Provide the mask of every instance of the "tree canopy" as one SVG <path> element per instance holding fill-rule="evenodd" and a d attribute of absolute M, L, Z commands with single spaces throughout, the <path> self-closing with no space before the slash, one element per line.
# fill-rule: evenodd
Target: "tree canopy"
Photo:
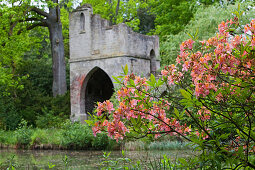
<path fill-rule="evenodd" d="M 62 32 L 62 24 L 60 18 L 60 10 L 59 5 L 57 0 L 47 1 L 32 1 L 28 0 L 26 1 L 5 1 L 3 4 L 7 10 L 12 11 L 10 23 L 6 23 L 10 25 L 9 30 L 13 31 L 13 29 L 17 30 L 17 35 L 22 33 L 33 29 L 37 27 L 47 27 L 49 31 L 49 36 L 51 44 L 51 48 L 53 63 L 53 86 L 52 88 L 54 96 L 64 94 L 66 91 L 66 73 L 64 51 L 63 37 Z"/>

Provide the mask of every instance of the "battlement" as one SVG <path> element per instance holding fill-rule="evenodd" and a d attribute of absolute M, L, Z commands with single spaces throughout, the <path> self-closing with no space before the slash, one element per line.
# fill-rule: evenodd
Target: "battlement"
<path fill-rule="evenodd" d="M 150 60 L 151 51 L 153 50 L 156 58 L 159 56 L 159 38 L 156 36 L 148 36 L 133 32 L 127 25 L 123 23 L 116 25 L 111 26 L 109 21 L 101 18 L 100 15 L 93 14 L 93 10 L 90 5 L 85 5 L 78 8 L 70 14 L 70 54 L 70 62 L 75 62 L 83 60 L 92 60 L 104 58 L 110 58 L 115 57 L 128 56 L 138 58 L 142 58 Z"/>

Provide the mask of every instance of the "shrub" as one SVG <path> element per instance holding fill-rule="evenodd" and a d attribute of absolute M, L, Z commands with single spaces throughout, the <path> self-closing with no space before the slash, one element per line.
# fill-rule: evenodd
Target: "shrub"
<path fill-rule="evenodd" d="M 45 129 L 36 129 L 32 132 L 34 133 L 31 135 L 31 140 L 30 144 L 31 146 L 43 144 L 48 144 L 49 142 L 48 137 L 49 139 L 48 133 L 47 135 L 47 130 Z"/>
<path fill-rule="evenodd" d="M 15 130 L 18 126 L 22 118 L 19 113 L 19 112 L 15 106 L 15 100 L 10 97 L 5 96 L 1 96 L 0 101 L 0 128 L 6 130 Z"/>
<path fill-rule="evenodd" d="M 90 149 L 92 146 L 92 141 L 93 137 L 91 129 L 86 125 L 75 122 L 76 123 L 70 123 L 72 122 L 68 121 L 63 125 L 63 130 L 61 136 L 62 134 L 61 144 L 65 147 L 69 149 Z"/>
<path fill-rule="evenodd" d="M 20 124 L 19 125 L 19 126 L 15 132 L 16 140 L 18 145 L 22 145 L 26 146 L 30 144 L 31 140 L 32 131 L 31 127 L 28 126 L 26 121 L 24 120 L 22 120 Z"/>
<path fill-rule="evenodd" d="M 197 150 L 201 151 L 199 157 L 188 160 L 179 159 L 180 167 L 188 169 L 208 169 L 212 168 L 221 169 L 255 169 L 255 135 L 254 131 L 255 127 L 255 111 L 254 107 L 255 99 L 255 54 L 254 50 L 255 46 L 255 19 L 252 19 L 249 24 L 243 25 L 239 22 L 239 18 L 242 14 L 242 11 L 236 11 L 236 17 L 232 20 L 223 21 L 218 27 L 218 32 L 215 36 L 203 41 L 195 41 L 197 37 L 191 36 L 192 38 L 185 41 L 180 45 L 180 54 L 175 61 L 178 63 L 167 66 L 161 71 L 162 77 L 157 80 L 153 74 L 150 79 L 142 78 L 133 74 L 128 75 L 128 70 L 127 65 L 124 69 L 124 75 L 114 79 L 123 87 L 117 92 L 119 105 L 116 107 L 108 100 L 98 104 L 93 130 L 95 134 L 104 131 L 108 131 L 108 135 L 113 136 L 117 141 L 124 138 L 130 132 L 136 133 L 137 137 L 152 136 L 156 138 L 162 135 L 177 135 L 193 143 Z M 165 95 L 160 94 L 160 89 L 165 87 Z M 194 46 L 199 47 L 199 51 L 195 51 Z M 185 121 L 188 119 L 192 121 Z"/>
<path fill-rule="evenodd" d="M 40 128 L 56 127 L 60 125 L 56 122 L 61 122 L 65 119 L 69 118 L 70 110 L 70 96 L 68 92 L 62 96 L 52 97 L 52 68 L 51 58 L 44 58 L 38 59 L 34 57 L 29 56 L 29 59 L 25 59 L 20 62 L 15 71 L 19 75 L 25 75 L 28 77 L 20 82 L 20 83 L 23 88 L 15 89 L 10 94 L 5 96 L 1 95 L 0 102 L 0 128 L 6 130 L 15 130 L 18 126 L 21 120 L 22 119 L 26 120 L 29 125 L 36 126 L 37 123 Z M 4 89 L 0 86 L 0 94 L 4 93 Z M 51 124 L 45 122 L 55 122 Z M 20 76 L 17 76 L 18 79 Z"/>
<path fill-rule="evenodd" d="M 42 109 L 43 115 L 41 115 L 37 116 L 36 125 L 36 127 L 41 128 L 53 128 L 53 127 L 57 128 L 61 127 L 62 123 L 63 122 L 67 119 L 64 117 L 59 116 L 61 115 L 55 116 L 53 111 L 51 110 L 46 109 L 48 108 L 44 108 Z"/>
<path fill-rule="evenodd" d="M 92 143 L 92 145 L 93 149 L 100 150 L 104 150 L 108 147 L 110 139 L 109 138 L 107 135 L 108 134 L 103 133 L 99 135 L 97 135 L 97 136 L 93 138 Z M 91 132 L 92 134 L 92 131 Z"/>

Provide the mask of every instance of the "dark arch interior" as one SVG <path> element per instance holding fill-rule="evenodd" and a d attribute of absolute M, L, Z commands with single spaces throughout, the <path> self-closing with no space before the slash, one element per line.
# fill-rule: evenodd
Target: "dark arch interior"
<path fill-rule="evenodd" d="M 114 88 L 111 80 L 109 77 L 102 69 L 98 68 L 91 76 L 88 81 L 87 84 L 85 91 L 85 111 L 91 113 L 92 113 L 93 110 L 96 103 L 97 102 L 102 102 L 109 99 L 112 95 L 114 91 Z"/>
<path fill-rule="evenodd" d="M 151 74 L 157 75 L 156 74 L 156 70 L 157 72 L 156 67 L 156 58 L 154 50 L 152 49 L 150 52 L 150 70 Z"/>
<path fill-rule="evenodd" d="M 85 31 L 85 17 L 83 13 L 81 13 L 80 18 L 80 28 L 81 32 Z"/>

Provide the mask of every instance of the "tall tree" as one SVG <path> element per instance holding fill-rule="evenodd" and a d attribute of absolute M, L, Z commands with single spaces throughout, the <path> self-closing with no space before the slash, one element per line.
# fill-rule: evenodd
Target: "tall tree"
<path fill-rule="evenodd" d="M 153 7 L 152 11 L 156 14 L 156 18 L 155 22 L 156 26 L 155 33 L 159 35 L 164 36 L 162 35 L 176 34 L 184 29 L 185 25 L 187 25 L 190 20 L 193 16 L 196 2 L 195 0 L 170 0 L 166 1 L 162 0 L 157 0 L 153 5 Z"/>
<path fill-rule="evenodd" d="M 17 0 L 14 2 L 10 0 L 4 2 L 13 10 L 13 11 L 17 12 L 13 14 L 12 21 L 14 25 L 20 25 L 20 30 L 16 33 L 19 34 L 25 31 L 33 29 L 37 27 L 47 27 L 49 31 L 49 35 L 51 44 L 51 48 L 53 64 L 52 63 L 53 77 L 53 87 L 52 85 L 53 96 L 62 95 L 67 91 L 66 78 L 66 67 L 64 53 L 64 47 L 62 31 L 62 24 L 60 18 L 60 11 L 59 4 L 58 0 L 43 0 L 37 1 L 25 0 Z M 20 15 L 21 12 L 24 15 Z"/>

